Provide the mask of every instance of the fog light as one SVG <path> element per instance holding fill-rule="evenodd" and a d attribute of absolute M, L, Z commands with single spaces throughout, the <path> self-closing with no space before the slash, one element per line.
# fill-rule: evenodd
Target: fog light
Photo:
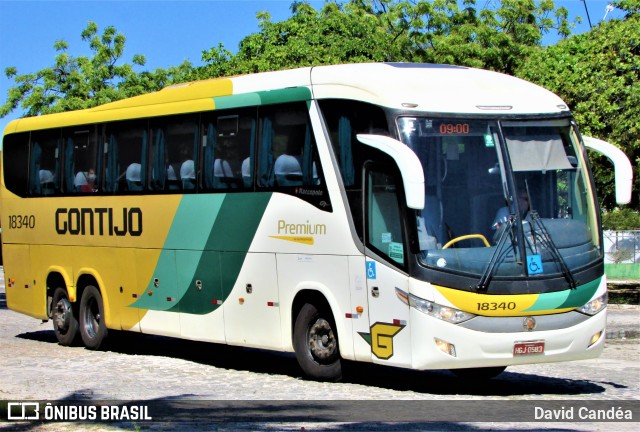
<path fill-rule="evenodd" d="M 590 347 L 596 343 L 601 337 L 603 333 L 603 331 L 599 331 L 592 336 L 589 344 L 588 347 Z"/>
<path fill-rule="evenodd" d="M 456 357 L 456 353 L 455 346 L 452 344 L 434 337 L 434 339 L 436 344 L 439 350 L 443 352 L 454 357 Z"/>

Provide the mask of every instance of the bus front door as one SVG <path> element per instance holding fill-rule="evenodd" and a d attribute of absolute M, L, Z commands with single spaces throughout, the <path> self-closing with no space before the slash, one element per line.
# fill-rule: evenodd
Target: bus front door
<path fill-rule="evenodd" d="M 367 170 L 366 176 L 367 182 L 365 190 L 366 212 L 365 225 L 367 251 L 365 260 L 369 311 L 369 335 L 360 335 L 368 339 L 371 349 L 373 362 L 398 366 L 411 366 L 409 315 L 409 306 L 398 297 L 396 289 L 408 292 L 409 277 L 403 269 L 406 267 L 406 245 L 404 240 L 399 193 L 401 187 L 397 177 L 386 168 L 374 167 Z"/>

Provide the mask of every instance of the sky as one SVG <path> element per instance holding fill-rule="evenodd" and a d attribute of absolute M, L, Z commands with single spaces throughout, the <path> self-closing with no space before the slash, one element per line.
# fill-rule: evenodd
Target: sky
<path fill-rule="evenodd" d="M 82 41 L 80 35 L 90 20 L 98 24 L 100 35 L 105 27 L 113 26 L 127 37 L 123 60 L 130 63 L 135 53 L 146 56 L 146 65 L 137 71 L 176 66 L 187 60 L 196 65 L 201 65 L 201 52 L 222 43 L 229 51 L 236 52 L 240 41 L 245 37 L 259 31 L 256 13 L 265 10 L 270 13 L 274 22 L 285 20 L 291 16 L 290 7 L 293 0 L 206 0 L 194 1 L 128 0 L 61 1 L 47 0 L 0 0 L 0 103 L 5 102 L 8 89 L 14 85 L 13 80 L 5 78 L 4 71 L 8 66 L 15 66 L 19 73 L 31 73 L 52 65 L 56 54 L 52 44 L 61 38 L 69 44 L 68 52 L 73 56 L 90 55 L 87 43 Z M 573 35 L 589 31 L 585 10 L 585 3 L 581 0 L 555 0 L 556 7 L 563 6 L 569 10 L 571 21 L 578 16 L 583 17 L 582 23 L 573 28 Z M 592 24 L 597 25 L 605 15 L 608 0 L 586 0 Z M 21 116 L 22 112 L 19 107 L 14 113 L 0 120 L 0 131 L 4 131 L 6 123 Z M 622 11 L 615 10 L 608 14 L 606 19 L 623 17 Z M 325 0 L 307 1 L 318 10 L 324 5 Z M 489 5 L 496 0 L 477 0 L 477 6 Z M 554 44 L 555 40 L 546 38 L 544 44 Z"/>

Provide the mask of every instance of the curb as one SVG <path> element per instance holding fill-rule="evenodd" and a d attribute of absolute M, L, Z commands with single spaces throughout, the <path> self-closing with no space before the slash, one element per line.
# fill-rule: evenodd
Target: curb
<path fill-rule="evenodd" d="M 607 318 L 606 339 L 611 340 L 616 339 L 620 340 L 640 338 L 640 305 L 626 304 L 608 304 Z"/>
<path fill-rule="evenodd" d="M 606 329 L 606 340 L 618 340 L 635 339 L 640 337 L 640 331 L 633 329 L 625 329 L 622 328 L 618 329 Z"/>

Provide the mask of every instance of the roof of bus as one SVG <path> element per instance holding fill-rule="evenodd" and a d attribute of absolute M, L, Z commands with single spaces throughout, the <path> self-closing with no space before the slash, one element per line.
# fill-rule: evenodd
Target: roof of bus
<path fill-rule="evenodd" d="M 569 111 L 564 102 L 556 95 L 534 84 L 506 75 L 484 70 L 457 66 L 403 63 L 374 63 L 321 66 L 206 80 L 170 86 L 160 91 L 118 101 L 84 110 L 26 118 L 13 121 L 4 129 L 7 133 L 127 119 L 212 110 L 231 107 L 252 106 L 279 101 L 310 99 L 312 95 L 317 99 L 336 98 L 360 100 L 388 107 L 437 113 L 490 114 L 497 111 L 507 114 L 557 113 Z"/>
<path fill-rule="evenodd" d="M 380 63 L 376 64 L 359 64 L 319 67 L 313 68 L 312 75 L 314 96 L 319 99 L 339 96 L 367 101 L 394 108 L 408 108 L 427 112 L 442 113 L 486 114 L 500 111 L 506 114 L 527 114 L 556 113 L 568 111 L 568 107 L 557 95 L 535 84 L 507 75 L 490 71 L 459 66 L 403 63 Z"/>

